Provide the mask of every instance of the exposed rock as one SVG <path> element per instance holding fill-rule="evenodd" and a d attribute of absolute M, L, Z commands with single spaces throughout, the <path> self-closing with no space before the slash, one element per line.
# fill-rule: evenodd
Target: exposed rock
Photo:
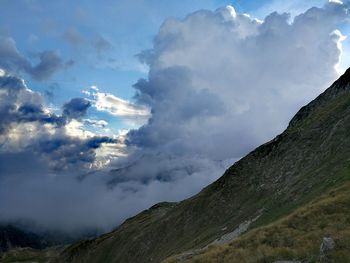
<path fill-rule="evenodd" d="M 324 237 L 320 247 L 320 252 L 321 254 L 325 254 L 330 251 L 334 249 L 335 248 L 335 244 L 334 240 L 330 237 Z"/>
<path fill-rule="evenodd" d="M 261 215 L 263 210 L 261 209 L 256 217 L 245 221 L 238 226 L 234 231 L 228 233 L 215 240 L 210 244 L 207 247 L 210 245 L 222 245 L 230 242 L 236 239 L 248 230 L 249 226 L 258 219 Z"/>
<path fill-rule="evenodd" d="M 182 253 L 175 258 L 179 261 L 179 262 L 188 260 L 189 259 L 194 257 L 195 256 L 206 252 L 210 246 L 215 245 L 221 245 L 226 244 L 236 239 L 248 230 L 249 226 L 254 222 L 262 215 L 263 209 L 262 209 L 258 211 L 258 215 L 255 217 L 251 219 L 247 220 L 243 222 L 235 229 L 231 232 L 228 233 L 213 241 L 213 242 L 202 248 L 196 249 Z M 227 230 L 227 227 L 225 227 L 221 229 L 222 231 Z"/>
<path fill-rule="evenodd" d="M 324 237 L 321 244 L 320 249 L 320 253 L 319 262 L 322 263 L 330 263 L 334 261 L 330 261 L 328 257 L 328 253 L 333 250 L 334 250 L 335 246 L 335 244 L 334 240 L 330 237 Z"/>

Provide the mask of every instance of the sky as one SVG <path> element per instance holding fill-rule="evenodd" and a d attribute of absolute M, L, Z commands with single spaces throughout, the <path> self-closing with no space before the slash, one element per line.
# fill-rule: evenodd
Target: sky
<path fill-rule="evenodd" d="M 126 0 L 82 1 L 0 0 L 0 222 L 28 222 L 37 229 L 52 229 L 71 232 L 77 230 L 97 228 L 106 231 L 114 227 L 130 216 L 160 201 L 178 201 L 190 196 L 218 178 L 229 166 L 259 145 L 271 139 L 284 130 L 297 110 L 321 93 L 350 65 L 349 25 L 348 2 L 316 0 L 303 1 L 277 0 L 236 1 L 212 0 Z"/>

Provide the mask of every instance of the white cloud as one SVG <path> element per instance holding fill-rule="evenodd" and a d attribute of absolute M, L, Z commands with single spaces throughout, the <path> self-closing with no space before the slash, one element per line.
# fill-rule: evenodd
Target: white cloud
<path fill-rule="evenodd" d="M 130 125 L 137 127 L 141 126 L 145 124 L 149 118 L 151 114 L 149 108 L 145 106 L 133 103 L 127 100 L 121 98 L 109 93 L 100 92 L 96 85 L 90 86 L 90 90 L 82 90 L 82 93 L 87 96 L 92 103 L 96 110 L 106 112 L 112 115 L 120 118 L 126 121 Z"/>
<path fill-rule="evenodd" d="M 314 98 L 334 81 L 339 76 L 335 68 L 342 54 L 341 43 L 344 38 L 338 27 L 347 24 L 348 16 L 345 5 L 330 3 L 321 8 L 312 8 L 291 20 L 288 14 L 273 13 L 260 22 L 249 16 L 240 14 L 230 15 L 230 8 L 223 8 L 213 12 L 202 10 L 189 15 L 184 20 L 172 19 L 165 21 L 155 38 L 153 49 L 143 52 L 140 56 L 150 67 L 149 78 L 138 81 L 135 85 L 138 101 L 149 106 L 152 111 L 152 115 L 148 123 L 137 130 L 130 131 L 127 137 L 128 145 L 134 147 L 126 161 L 129 165 L 127 171 L 118 170 L 115 174 L 115 178 L 126 178 L 148 182 L 167 181 L 175 185 L 183 179 L 196 174 L 213 179 L 220 176 L 228 163 L 238 159 L 260 144 L 266 142 L 285 129 L 289 121 L 298 109 Z M 192 185 L 182 185 L 183 190 L 190 192 L 203 186 L 203 180 L 191 181 Z M 204 163 L 211 163 L 210 178 L 207 173 L 208 168 Z M 117 163 L 119 167 L 123 165 L 122 158 Z M 172 194 L 163 193 L 165 199 Z"/>
<path fill-rule="evenodd" d="M 94 127 L 103 128 L 107 126 L 108 124 L 108 122 L 104 120 L 99 120 L 89 119 L 85 119 L 84 122 L 88 124 L 93 126 Z"/>
<path fill-rule="evenodd" d="M 330 4 L 331 3 L 343 4 L 343 2 L 339 0 L 329 0 Z"/>
<path fill-rule="evenodd" d="M 81 93 L 87 96 L 91 96 L 91 92 L 87 90 L 82 90 Z"/>
<path fill-rule="evenodd" d="M 84 139 L 90 138 L 94 136 L 95 136 L 95 134 L 89 131 L 84 128 L 84 124 L 80 121 L 73 119 L 67 123 L 64 128 L 65 128 L 65 132 L 68 136 L 81 138 Z"/>
<path fill-rule="evenodd" d="M 231 14 L 233 9 L 225 7 L 214 12 L 206 11 L 198 11 L 181 20 L 177 19 L 169 19 L 162 26 L 154 41 L 153 49 L 141 53 L 141 59 L 148 64 L 150 70 L 147 79 L 140 80 L 135 86 L 137 90 L 136 100 L 147 105 L 152 111 L 152 115 L 148 123 L 139 129 L 130 131 L 127 135 L 128 155 L 125 159 L 121 158 L 115 163 L 118 169 L 112 171 L 113 179 L 110 183 L 117 189 L 126 182 L 147 182 L 123 200 L 132 200 L 140 194 L 143 201 L 177 200 L 194 193 L 220 176 L 226 167 L 260 144 L 266 142 L 285 129 L 289 121 L 299 108 L 314 98 L 338 77 L 337 66 L 342 55 L 341 44 L 344 39 L 339 27 L 347 24 L 347 6 L 331 3 L 322 8 L 313 8 L 296 16 L 293 21 L 288 14 L 271 14 L 261 22 L 247 15 Z"/>
<path fill-rule="evenodd" d="M 232 20 L 227 19 L 228 8 L 220 9 L 216 12 L 200 11 L 190 15 L 185 20 L 169 19 L 164 23 L 155 39 L 153 50 L 143 53 L 142 57 L 150 66 L 149 79 L 140 81 L 136 85 L 139 101 L 148 105 L 152 110 L 152 116 L 149 124 L 130 134 L 130 141 L 134 141 L 136 145 L 142 148 L 153 148 L 161 152 L 199 154 L 215 159 L 238 158 L 254 147 L 270 139 L 284 129 L 296 111 L 326 88 L 338 75 L 334 67 L 338 64 L 341 53 L 339 45 L 343 38 L 336 29 L 342 24 L 346 23 L 347 14 L 345 7 L 335 4 L 329 4 L 322 8 L 313 8 L 298 16 L 290 23 L 288 15 L 274 13 L 268 16 L 262 24 L 247 16 L 238 14 L 231 16 Z"/>
<path fill-rule="evenodd" d="M 343 52 L 343 46 L 342 42 L 346 40 L 347 38 L 347 36 L 343 35 L 340 31 L 336 29 L 331 34 L 332 37 L 334 37 L 334 41 L 336 42 L 338 48 L 341 52 L 339 55 L 339 60 L 337 64 L 335 64 L 335 70 L 339 73 L 337 74 L 342 74 L 344 73 L 346 69 L 341 67 L 343 66 L 341 65 L 342 61 L 342 55 L 341 55 Z"/>
<path fill-rule="evenodd" d="M 119 117 L 139 125 L 139 126 L 145 124 L 150 116 L 150 112 L 148 108 L 140 105 L 134 104 L 126 100 L 120 98 L 112 94 L 108 93 L 97 92 L 93 94 L 94 98 L 94 105 L 98 111 L 103 111 L 107 112 L 112 115 Z"/>
<path fill-rule="evenodd" d="M 93 85 L 89 88 L 95 91 L 99 91 L 100 90 L 96 87 L 98 86 Z"/>
<path fill-rule="evenodd" d="M 322 7 L 326 2 L 327 4 L 328 0 L 306 0 L 308 1 L 302 0 L 270 0 L 272 1 L 267 1 L 266 4 L 261 7 L 257 10 L 254 11 L 254 15 L 258 16 L 259 18 L 263 18 L 267 15 L 273 12 L 277 12 L 281 13 L 285 12 L 290 13 L 293 17 L 307 10 L 312 7 Z"/>

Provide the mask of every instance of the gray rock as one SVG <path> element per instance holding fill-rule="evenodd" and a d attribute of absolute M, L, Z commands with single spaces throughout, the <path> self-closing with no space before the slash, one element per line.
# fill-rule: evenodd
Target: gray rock
<path fill-rule="evenodd" d="M 335 243 L 333 239 L 330 237 L 324 237 L 321 244 L 320 248 L 320 252 L 319 261 L 321 263 L 330 263 L 334 261 L 329 260 L 328 256 L 328 252 L 332 251 L 335 247 Z"/>
<path fill-rule="evenodd" d="M 320 247 L 320 252 L 321 254 L 325 254 L 330 251 L 334 249 L 335 248 L 335 244 L 334 240 L 330 237 L 324 237 Z"/>

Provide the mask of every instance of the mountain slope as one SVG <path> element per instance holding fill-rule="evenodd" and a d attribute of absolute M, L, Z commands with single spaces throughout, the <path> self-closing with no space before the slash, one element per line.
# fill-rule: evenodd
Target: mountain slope
<path fill-rule="evenodd" d="M 272 224 L 255 229 L 226 245 L 220 246 L 212 246 L 196 255 L 180 262 L 191 262 L 211 263 L 217 262 L 224 263 L 242 263 L 286 261 L 286 260 L 302 262 L 330 262 L 345 263 L 349 262 L 350 254 L 350 183 L 346 183 L 345 185 L 335 188 L 313 201 L 280 220 L 278 220 Z M 333 240 L 336 246 L 328 251 L 321 252 L 320 245 L 325 237 Z M 170 263 L 179 262 L 179 256 L 174 256 L 163 262 Z"/>
<path fill-rule="evenodd" d="M 228 169 L 222 177 L 193 197 L 178 203 L 159 204 L 126 221 L 114 231 L 99 238 L 74 244 L 63 252 L 57 262 L 158 262 L 172 255 L 196 248 L 200 248 L 233 231 L 244 222 L 255 219 L 249 228 L 255 228 L 272 222 L 318 196 L 324 191 L 349 179 L 350 171 L 350 69 L 345 74 L 320 96 L 298 112 L 292 120 L 287 130 L 270 142 L 259 147 Z"/>
<path fill-rule="evenodd" d="M 16 263 L 20 262 L 25 263 L 46 263 L 51 262 L 51 260 L 55 259 L 63 248 L 63 247 L 58 246 L 60 247 L 52 247 L 44 249 L 35 249 L 27 247 L 23 248 L 15 248 L 3 253 L 0 253 L 0 262 L 3 263 Z"/>
<path fill-rule="evenodd" d="M 0 252 L 6 251 L 13 248 L 24 247 L 29 247 L 39 249 L 44 248 L 44 247 L 48 246 L 48 242 L 38 235 L 30 232 L 27 232 L 21 229 L 14 226 L 8 225 L 2 225 L 4 226 L 0 226 Z"/>

